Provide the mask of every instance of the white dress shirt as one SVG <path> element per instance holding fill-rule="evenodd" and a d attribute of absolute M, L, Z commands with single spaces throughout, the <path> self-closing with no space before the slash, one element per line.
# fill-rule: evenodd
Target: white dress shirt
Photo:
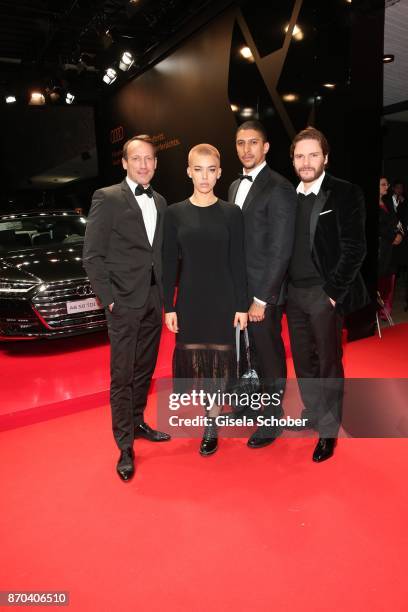
<path fill-rule="evenodd" d="M 252 181 L 246 179 L 242 179 L 238 188 L 235 199 L 235 204 L 239 206 L 242 209 L 244 202 L 253 183 L 256 177 L 259 173 L 266 165 L 266 160 L 259 165 L 255 168 L 249 172 L 246 172 L 244 168 L 242 173 L 252 177 Z"/>
<path fill-rule="evenodd" d="M 320 192 L 321 186 L 325 176 L 325 172 L 323 171 L 322 175 L 313 183 L 312 187 L 305 189 L 305 185 L 301 181 L 296 189 L 297 193 L 300 193 L 306 196 L 312 193 L 316 195 Z"/>
<path fill-rule="evenodd" d="M 150 245 L 154 244 L 153 243 L 157 220 L 157 211 L 155 203 L 153 197 L 149 197 L 145 194 L 139 196 L 135 196 L 135 190 L 138 184 L 133 181 L 127 176 L 126 181 L 134 196 L 141 210 L 146 231 Z"/>

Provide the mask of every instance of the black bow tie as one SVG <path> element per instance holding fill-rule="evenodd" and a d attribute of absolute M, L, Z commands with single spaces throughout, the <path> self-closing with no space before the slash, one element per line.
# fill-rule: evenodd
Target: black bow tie
<path fill-rule="evenodd" d="M 144 194 L 151 198 L 153 197 L 153 190 L 151 186 L 145 188 L 144 189 L 142 185 L 137 185 L 135 189 L 135 194 L 136 196 L 140 196 Z"/>
<path fill-rule="evenodd" d="M 247 174 L 239 174 L 239 180 L 241 181 L 245 179 L 248 179 L 251 183 L 253 180 L 252 176 L 251 176 Z"/>

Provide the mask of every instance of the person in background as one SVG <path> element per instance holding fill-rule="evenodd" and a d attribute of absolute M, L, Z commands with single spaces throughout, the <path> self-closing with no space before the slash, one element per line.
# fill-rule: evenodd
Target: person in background
<path fill-rule="evenodd" d="M 392 186 L 392 199 L 394 210 L 401 225 L 400 229 L 403 233 L 403 239 L 400 245 L 396 245 L 393 250 L 395 266 L 397 271 L 397 283 L 404 283 L 404 299 L 405 303 L 404 308 L 406 312 L 408 309 L 408 204 L 403 181 L 399 179 L 394 179 Z"/>
<path fill-rule="evenodd" d="M 395 256 L 395 249 L 401 244 L 403 237 L 403 231 L 394 208 L 393 201 L 388 192 L 390 185 L 387 177 L 381 177 L 379 184 L 379 221 L 378 225 L 379 237 L 378 262 L 378 290 L 388 314 L 391 314 L 392 310 L 395 285 L 396 270 L 397 266 Z M 380 314 L 382 319 L 386 319 L 385 314 Z"/>

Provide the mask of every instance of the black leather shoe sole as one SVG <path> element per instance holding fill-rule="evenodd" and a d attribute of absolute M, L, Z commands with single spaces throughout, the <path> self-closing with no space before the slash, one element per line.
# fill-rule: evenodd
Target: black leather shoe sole
<path fill-rule="evenodd" d="M 129 469 L 125 468 L 126 469 L 121 469 L 117 468 L 117 473 L 121 480 L 125 482 L 129 481 L 133 478 L 134 474 L 134 467 L 133 469 Z"/>
<path fill-rule="evenodd" d="M 199 453 L 202 456 L 209 456 L 213 454 L 217 451 L 218 447 L 218 442 L 215 442 L 215 446 L 211 444 L 208 449 L 206 448 L 202 448 L 202 446 L 200 446 Z"/>
<path fill-rule="evenodd" d="M 139 432 L 135 433 L 135 439 L 141 438 L 153 442 L 163 442 L 171 440 L 171 436 L 168 434 L 160 432 L 158 435 L 155 435 L 147 434 L 143 432 Z"/>
<path fill-rule="evenodd" d="M 325 461 L 330 458 L 334 455 L 334 452 L 332 450 L 331 452 L 327 452 L 317 455 L 314 454 L 312 458 L 313 462 L 319 463 Z"/>
<path fill-rule="evenodd" d="M 312 459 L 315 462 L 319 463 L 325 461 L 330 458 L 334 455 L 334 449 L 336 445 L 336 443 L 332 443 L 334 444 L 329 444 L 328 446 L 323 448 L 319 447 L 319 443 L 316 447 L 313 454 Z"/>

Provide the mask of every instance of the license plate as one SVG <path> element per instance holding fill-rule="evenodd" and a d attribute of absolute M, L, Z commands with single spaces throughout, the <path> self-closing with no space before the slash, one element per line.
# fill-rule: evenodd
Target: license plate
<path fill-rule="evenodd" d="M 99 310 L 103 308 L 103 306 L 99 304 L 95 298 L 90 298 L 76 301 L 68 302 L 66 304 L 68 314 L 73 314 L 82 312 L 86 312 L 95 310 Z"/>

